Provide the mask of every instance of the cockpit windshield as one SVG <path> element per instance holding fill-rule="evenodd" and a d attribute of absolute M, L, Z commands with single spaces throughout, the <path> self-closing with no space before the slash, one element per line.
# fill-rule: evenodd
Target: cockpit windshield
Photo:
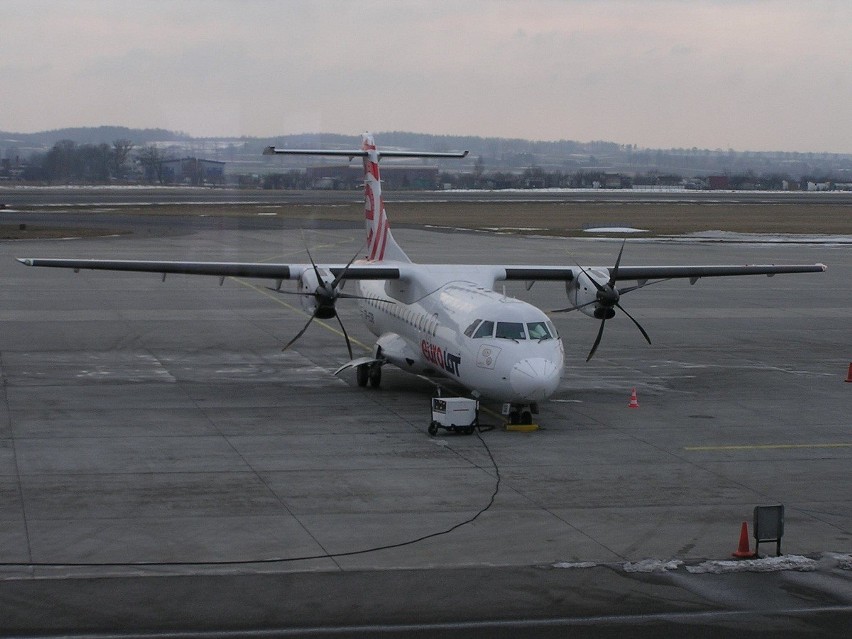
<path fill-rule="evenodd" d="M 532 322 L 527 324 L 527 329 L 529 334 L 529 338 L 535 340 L 540 340 L 549 339 L 553 337 L 550 332 L 546 323 L 542 321 L 537 322 Z"/>
<path fill-rule="evenodd" d="M 494 326 L 494 322 L 486 320 L 479 325 L 473 336 L 475 338 L 481 338 L 492 337 L 493 333 Z"/>
<path fill-rule="evenodd" d="M 477 339 L 494 337 L 500 339 L 524 340 L 528 339 L 541 341 L 558 337 L 555 327 L 550 321 L 539 321 L 526 323 L 516 322 L 496 322 L 488 320 L 475 319 L 465 330 L 465 335 Z"/>
<path fill-rule="evenodd" d="M 515 322 L 498 322 L 496 330 L 495 337 L 501 339 L 505 339 L 524 340 L 526 337 L 523 323 Z"/>

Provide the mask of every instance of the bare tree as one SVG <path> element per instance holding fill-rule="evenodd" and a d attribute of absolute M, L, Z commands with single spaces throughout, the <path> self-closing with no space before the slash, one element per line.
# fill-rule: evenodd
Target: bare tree
<path fill-rule="evenodd" d="M 139 149 L 138 158 L 145 171 L 145 176 L 146 180 L 151 182 L 155 181 L 160 184 L 163 184 L 163 163 L 165 156 L 156 145 L 149 145 Z"/>
<path fill-rule="evenodd" d="M 126 175 L 128 166 L 126 164 L 130 151 L 134 148 L 134 143 L 128 139 L 115 139 L 112 144 L 112 172 L 113 176 L 119 179 L 123 179 Z"/>

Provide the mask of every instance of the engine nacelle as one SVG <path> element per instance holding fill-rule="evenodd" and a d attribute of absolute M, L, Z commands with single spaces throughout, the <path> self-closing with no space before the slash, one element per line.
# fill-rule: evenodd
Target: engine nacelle
<path fill-rule="evenodd" d="M 333 292 L 331 288 L 334 277 L 328 269 L 316 268 L 305 269 L 297 281 L 297 291 L 303 295 L 300 296 L 302 309 L 307 313 L 321 319 L 329 319 L 335 317 L 335 299 L 340 290 L 339 286 Z M 322 281 L 316 276 L 318 271 Z"/>
<path fill-rule="evenodd" d="M 598 288 L 591 282 L 592 277 L 600 286 L 605 286 L 609 280 L 609 271 L 600 269 L 587 268 L 573 280 L 566 283 L 566 292 L 570 303 L 584 314 L 597 319 L 611 319 L 615 314 L 614 308 L 602 306 L 598 302 Z"/>

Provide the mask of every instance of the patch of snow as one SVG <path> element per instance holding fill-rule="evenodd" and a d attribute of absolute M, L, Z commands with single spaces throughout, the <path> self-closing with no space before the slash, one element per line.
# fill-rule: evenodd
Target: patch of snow
<path fill-rule="evenodd" d="M 649 232 L 648 230 L 629 227 L 598 227 L 596 228 L 588 228 L 584 229 L 584 232 L 589 233 L 645 233 Z"/>
<path fill-rule="evenodd" d="M 648 559 L 633 563 L 628 562 L 623 565 L 623 571 L 630 573 L 660 573 L 678 569 L 684 562 L 680 560 L 675 560 L 665 561 L 653 559 Z"/>
<path fill-rule="evenodd" d="M 581 569 L 592 568 L 597 566 L 597 564 L 593 562 L 557 562 L 552 565 L 552 567 L 562 569 Z"/>
<path fill-rule="evenodd" d="M 754 244 L 758 243 L 775 244 L 793 243 L 798 244 L 852 244 L 852 236 L 817 234 L 781 234 L 743 233 L 715 230 L 709 230 L 676 236 L 672 235 L 661 236 L 657 239 L 664 241 L 686 241 L 732 243 L 745 243 Z"/>
<path fill-rule="evenodd" d="M 844 554 L 829 553 L 825 556 L 835 562 L 837 567 L 843 570 L 852 570 L 852 555 Z"/>
<path fill-rule="evenodd" d="M 695 566 L 688 566 L 687 571 L 693 574 L 722 574 L 742 572 L 774 572 L 795 570 L 796 571 L 815 571 L 818 566 L 817 561 L 801 556 L 792 555 L 787 556 L 742 560 L 707 561 Z"/>

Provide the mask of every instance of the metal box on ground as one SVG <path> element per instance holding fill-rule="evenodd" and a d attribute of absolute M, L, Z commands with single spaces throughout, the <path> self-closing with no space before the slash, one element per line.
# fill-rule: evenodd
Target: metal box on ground
<path fill-rule="evenodd" d="M 471 435 L 478 424 L 478 416 L 479 404 L 478 400 L 459 397 L 433 397 L 431 403 L 431 421 L 428 429 L 429 435 L 435 435 L 439 428 Z"/>

